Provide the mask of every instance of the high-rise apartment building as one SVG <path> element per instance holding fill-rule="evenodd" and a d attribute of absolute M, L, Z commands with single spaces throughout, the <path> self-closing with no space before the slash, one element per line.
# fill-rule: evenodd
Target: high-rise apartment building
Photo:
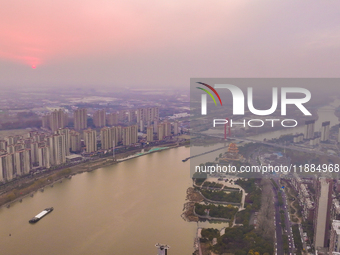
<path fill-rule="evenodd" d="M 39 153 L 38 155 L 39 144 L 38 142 L 35 142 L 31 143 L 31 157 L 32 165 L 35 166 L 39 164 Z"/>
<path fill-rule="evenodd" d="M 151 121 L 159 120 L 159 109 L 158 107 L 155 107 L 151 108 L 141 108 L 137 109 L 137 114 L 136 119 L 137 117 L 137 123 L 140 123 L 141 119 L 142 120 L 146 123 L 149 121 L 153 122 Z"/>
<path fill-rule="evenodd" d="M 127 113 L 127 119 L 129 123 L 136 123 L 137 117 L 136 115 L 136 111 L 134 110 L 128 110 Z"/>
<path fill-rule="evenodd" d="M 74 111 L 74 129 L 78 131 L 83 130 L 87 128 L 87 109 L 83 108 L 80 108 Z"/>
<path fill-rule="evenodd" d="M 163 140 L 165 137 L 165 127 L 164 123 L 160 123 L 159 125 L 158 123 L 158 129 L 157 134 L 158 140 Z"/>
<path fill-rule="evenodd" d="M 66 154 L 67 156 L 66 147 L 67 147 L 66 144 L 67 144 L 66 140 L 66 136 L 61 134 L 56 134 L 58 135 L 53 135 L 54 145 L 53 144 L 54 150 L 54 163 L 55 165 L 59 165 L 65 163 L 66 163 Z"/>
<path fill-rule="evenodd" d="M 66 163 L 66 139 L 65 135 L 57 134 L 53 135 L 46 138 L 47 142 L 48 147 L 49 145 L 50 151 L 50 164 L 53 165 L 59 165 L 65 163 Z"/>
<path fill-rule="evenodd" d="M 17 143 L 13 145 L 14 147 L 14 151 L 19 151 L 25 149 L 25 145 L 22 143 L 18 141 Z"/>
<path fill-rule="evenodd" d="M 122 130 L 122 137 L 123 145 L 127 146 L 138 142 L 138 129 L 137 125 L 131 125 L 133 126 L 123 127 Z"/>
<path fill-rule="evenodd" d="M 138 126 L 136 125 L 132 125 L 131 128 L 131 144 L 134 144 L 138 142 Z"/>
<path fill-rule="evenodd" d="M 68 121 L 68 117 L 66 113 L 61 109 L 57 110 L 55 110 L 50 114 L 49 119 L 50 128 L 53 132 L 60 128 L 62 128 L 66 127 Z"/>
<path fill-rule="evenodd" d="M 314 134 L 315 120 L 307 120 L 309 121 L 305 121 L 304 140 L 305 139 L 310 139 L 314 138 Z"/>
<path fill-rule="evenodd" d="M 81 150 L 81 138 L 80 133 L 76 131 L 72 131 L 70 137 L 70 146 L 71 146 L 70 150 L 73 152 L 80 152 Z"/>
<path fill-rule="evenodd" d="M 95 126 L 98 127 L 102 127 L 106 126 L 106 113 L 105 109 L 101 109 L 103 110 L 98 110 L 94 112 L 93 117 L 93 121 Z"/>
<path fill-rule="evenodd" d="M 46 134 L 42 132 L 32 131 L 29 132 L 27 137 L 30 139 L 31 139 L 32 142 L 44 142 L 44 141 Z"/>
<path fill-rule="evenodd" d="M 65 128 L 68 123 L 68 115 L 61 109 L 57 110 L 55 110 L 51 112 L 51 113 L 44 116 L 42 120 L 43 124 L 42 126 L 45 128 L 48 128 L 52 130 L 53 132 L 60 128 Z"/>
<path fill-rule="evenodd" d="M 51 168 L 50 167 L 50 147 L 49 147 L 44 144 L 42 146 L 38 148 L 38 155 L 39 167 Z"/>
<path fill-rule="evenodd" d="M 0 182 L 4 182 L 7 178 L 6 179 L 7 171 L 7 167 L 5 159 L 6 160 L 7 153 L 3 153 L 5 154 L 0 154 Z"/>
<path fill-rule="evenodd" d="M 84 140 L 86 147 L 86 152 L 89 153 L 97 151 L 97 145 L 96 134 L 96 130 L 89 129 L 84 131 Z"/>
<path fill-rule="evenodd" d="M 115 143 L 115 147 L 116 146 L 121 142 L 122 142 L 122 127 L 120 126 L 115 126 L 110 128 L 112 138 Z"/>
<path fill-rule="evenodd" d="M 49 119 L 50 115 L 45 115 L 43 116 L 42 117 L 42 127 L 48 129 L 50 126 L 50 121 L 49 123 L 50 117 Z"/>
<path fill-rule="evenodd" d="M 154 120 L 153 123 L 154 132 L 157 133 L 158 131 L 158 127 L 159 121 L 158 120 Z"/>
<path fill-rule="evenodd" d="M 8 145 L 7 148 L 7 152 L 10 153 L 14 153 L 15 151 L 15 144 L 10 144 L 12 145 Z"/>
<path fill-rule="evenodd" d="M 328 255 L 339 254 L 340 252 L 340 221 L 338 220 L 333 220 L 330 233 L 330 238 L 329 251 Z"/>
<path fill-rule="evenodd" d="M 56 133 L 60 135 L 64 135 L 65 137 L 65 148 L 66 156 L 70 155 L 70 130 L 68 128 L 64 128 L 62 129 L 58 129 Z"/>
<path fill-rule="evenodd" d="M 101 144 L 101 149 L 105 149 L 106 150 L 113 147 L 113 139 L 112 135 L 111 128 L 107 127 L 103 127 L 100 132 Z"/>
<path fill-rule="evenodd" d="M 24 139 L 20 142 L 24 144 L 24 148 L 29 149 L 31 148 L 31 144 L 35 141 L 31 138 L 28 138 Z"/>
<path fill-rule="evenodd" d="M 173 124 L 173 131 L 174 135 L 178 135 L 180 133 L 179 128 L 179 122 L 177 121 L 176 120 Z"/>
<path fill-rule="evenodd" d="M 153 132 L 153 126 L 148 126 L 147 129 L 147 140 L 148 142 L 152 142 L 154 141 Z"/>
<path fill-rule="evenodd" d="M 322 177 L 317 181 L 316 198 L 315 208 L 314 223 L 314 246 L 316 250 L 319 247 L 328 247 L 329 232 L 330 226 L 330 220 L 332 200 L 332 192 L 333 184 L 332 180 Z"/>
<path fill-rule="evenodd" d="M 137 119 L 137 123 L 140 123 L 141 120 L 146 120 L 146 108 L 141 108 L 137 109 L 137 117 L 136 115 Z"/>
<path fill-rule="evenodd" d="M 24 175 L 28 174 L 31 168 L 32 168 L 31 159 L 31 150 L 29 149 L 24 149 L 22 150 L 17 151 L 14 153 L 15 165 L 15 171 L 18 176 Z"/>
<path fill-rule="evenodd" d="M 144 120 L 140 120 L 138 124 L 139 124 L 139 130 L 140 132 L 144 132 Z"/>
<path fill-rule="evenodd" d="M 129 127 L 123 127 L 122 130 L 122 137 L 123 145 L 125 145 L 126 146 L 131 144 L 131 126 L 127 126 Z"/>
<path fill-rule="evenodd" d="M 164 124 L 164 132 L 165 136 L 171 136 L 171 123 L 167 121 L 166 121 L 162 124 Z"/>
<path fill-rule="evenodd" d="M 340 254 L 340 221 L 338 220 L 333 220 L 330 233 L 329 249 L 328 254 L 331 255 L 336 254 Z"/>
<path fill-rule="evenodd" d="M 4 139 L 7 141 L 7 145 L 12 145 L 17 144 L 18 141 L 23 139 L 23 136 L 19 135 L 15 135 L 17 136 L 9 136 Z"/>
<path fill-rule="evenodd" d="M 122 123 L 126 121 L 127 115 L 125 110 L 119 110 L 118 115 L 118 122 Z"/>
<path fill-rule="evenodd" d="M 9 154 L 5 152 L 1 152 L 0 157 L 0 181 L 8 181 L 13 179 L 14 176 L 15 178 L 14 170 L 15 172 L 14 165 L 14 154 Z"/>
<path fill-rule="evenodd" d="M 322 123 L 321 132 L 321 136 L 320 141 L 325 141 L 329 140 L 330 130 L 330 121 L 327 121 Z"/>
<path fill-rule="evenodd" d="M 107 125 L 110 126 L 114 126 L 118 124 L 118 113 L 116 112 L 112 113 L 111 113 L 107 115 Z"/>
<path fill-rule="evenodd" d="M 7 141 L 5 140 L 0 140 L 0 150 L 7 150 Z"/>

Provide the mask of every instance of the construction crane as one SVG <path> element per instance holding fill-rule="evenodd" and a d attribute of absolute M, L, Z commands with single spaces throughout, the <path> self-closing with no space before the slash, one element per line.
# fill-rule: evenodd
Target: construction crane
<path fill-rule="evenodd" d="M 229 122 L 229 118 L 226 118 L 227 121 L 225 125 L 224 134 L 224 139 L 227 139 L 227 124 L 228 126 L 228 137 L 231 137 L 231 131 Z"/>

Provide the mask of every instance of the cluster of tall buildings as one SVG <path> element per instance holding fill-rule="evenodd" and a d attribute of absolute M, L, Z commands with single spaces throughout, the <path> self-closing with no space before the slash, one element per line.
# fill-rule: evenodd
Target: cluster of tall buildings
<path fill-rule="evenodd" d="M 159 116 L 159 109 L 158 107 L 155 107 L 151 108 L 141 108 L 137 109 L 136 114 L 136 119 L 138 126 L 139 124 L 139 129 L 142 133 L 143 132 L 145 127 L 148 127 L 152 125 L 154 126 L 154 130 L 156 130 L 158 128 Z"/>
<path fill-rule="evenodd" d="M 98 110 L 94 112 L 93 117 L 93 122 L 96 128 L 97 127 L 102 127 L 106 126 L 106 113 L 105 109 L 101 109 L 103 110 Z"/>
<path fill-rule="evenodd" d="M 63 128 L 67 126 L 68 122 L 68 117 L 67 113 L 64 112 L 64 110 L 60 109 L 59 110 L 55 110 L 48 114 L 42 117 L 42 126 L 43 128 L 47 128 L 53 131 L 53 132 L 60 128 Z"/>
<path fill-rule="evenodd" d="M 159 120 L 159 108 L 157 107 L 153 107 L 151 108 L 141 108 L 137 109 L 137 113 L 136 117 L 137 119 L 137 123 L 139 123 L 141 121 L 148 122 L 152 122 L 156 120 Z"/>
<path fill-rule="evenodd" d="M 121 110 L 107 114 L 105 109 L 96 110 L 93 114 L 93 123 L 96 128 L 101 128 L 107 126 L 115 126 L 119 124 L 129 124 L 127 125 L 137 124 L 141 132 L 143 132 L 145 127 L 153 125 L 156 131 L 159 119 L 159 107 L 150 107 L 148 108 L 140 108 L 135 110 L 131 109 L 127 110 Z M 54 132 L 55 131 L 60 128 L 65 128 L 68 124 L 68 116 L 63 109 L 59 109 L 51 112 L 42 117 L 42 127 L 50 130 Z M 74 123 L 74 130 L 79 131 L 84 130 L 88 128 L 88 113 L 87 109 L 83 108 L 79 108 L 74 111 L 73 115 Z"/>
<path fill-rule="evenodd" d="M 95 129 L 88 128 L 88 116 L 87 109 L 79 108 L 74 111 L 74 130 L 67 128 L 68 120 L 68 115 L 61 109 L 53 111 L 43 117 L 43 127 L 52 131 L 40 132 L 32 131 L 26 136 L 10 136 L 0 141 L 0 181 L 9 181 L 16 177 L 27 174 L 33 169 L 48 168 L 66 163 L 66 159 L 71 152 L 76 153 L 82 152 L 83 148 L 82 140 L 84 142 L 85 148 L 85 152 L 90 154 L 98 151 L 98 140 L 101 142 L 100 150 L 108 150 L 119 145 L 127 146 L 138 143 L 138 129 L 145 132 L 147 141 L 161 140 L 172 135 L 173 132 L 176 136 L 179 132 L 179 122 L 170 123 L 169 121 L 159 122 L 159 110 L 156 106 L 152 108 L 142 108 L 135 110 L 129 110 L 110 113 L 106 114 L 105 110 L 98 110 L 94 112 L 93 117 L 94 125 L 100 128 L 100 139 Z M 118 125 L 123 122 L 125 125 Z"/>
<path fill-rule="evenodd" d="M 56 130 L 54 134 L 48 134 L 36 132 L 30 132 L 26 137 L 20 136 L 11 136 L 7 137 L 3 140 L 0 140 L 0 181 L 8 181 L 18 176 L 24 175 L 28 174 L 33 167 L 49 168 L 52 166 L 58 165 L 66 163 L 66 158 L 70 153 L 70 141 L 71 133 L 68 128 Z"/>
<path fill-rule="evenodd" d="M 33 131 L 26 136 L 10 136 L 0 141 L 0 181 L 9 181 L 16 177 L 28 174 L 34 168 L 48 168 L 66 163 L 66 158 L 73 152 L 77 153 L 82 151 L 82 138 L 83 138 L 86 153 L 98 152 L 98 146 L 97 131 L 93 129 L 86 129 L 81 133 L 75 130 L 71 130 L 67 128 L 61 128 L 51 133 L 44 133 Z M 101 150 L 107 150 L 119 144 L 127 146 L 138 142 L 138 129 L 137 125 L 105 127 L 100 130 Z"/>
<path fill-rule="evenodd" d="M 310 121 L 306 121 L 305 124 L 304 139 L 309 140 L 319 139 L 320 141 L 324 142 L 329 140 L 330 132 L 330 121 L 323 122 L 322 124 L 321 131 L 321 135 L 315 136 L 315 120 L 308 120 Z"/>
<path fill-rule="evenodd" d="M 317 254 L 339 255 L 340 249 L 340 204 L 335 192 L 336 187 L 340 187 L 338 181 L 323 177 L 319 177 L 316 179 L 300 179 L 298 175 L 294 175 L 291 180 L 291 184 L 298 193 L 298 197 L 299 203 L 303 209 L 302 214 L 303 218 L 313 223 L 314 235 L 312 244 Z M 315 200 L 314 202 L 308 191 L 307 185 L 312 185 L 315 190 Z"/>
<path fill-rule="evenodd" d="M 137 143 L 138 141 L 138 129 L 137 125 L 133 125 L 125 127 L 120 126 L 106 127 L 102 128 L 100 132 L 101 142 L 101 148 L 106 150 L 111 148 L 117 145 L 121 142 L 124 146 L 126 146 Z"/>
<path fill-rule="evenodd" d="M 78 131 L 83 130 L 87 128 L 87 109 L 83 108 L 79 108 L 74 111 L 74 129 Z"/>
<path fill-rule="evenodd" d="M 298 143 L 303 141 L 304 140 L 309 140 L 311 146 L 315 146 L 319 144 L 321 142 L 325 142 L 329 140 L 330 136 L 330 121 L 326 121 L 322 123 L 321 129 L 320 132 L 315 132 L 315 120 L 307 120 L 309 121 L 305 121 L 305 124 L 304 133 L 298 134 L 294 136 L 294 143 Z M 340 142 L 340 131 L 338 137 L 338 142 Z"/>
<path fill-rule="evenodd" d="M 145 126 L 148 126 L 156 122 L 158 125 L 159 115 L 159 107 L 153 107 L 151 108 L 140 108 L 136 110 L 131 109 L 127 110 L 121 110 L 107 114 L 104 109 L 95 111 L 93 115 L 93 120 L 95 127 L 115 126 L 116 125 L 125 123 L 126 124 L 139 124 L 139 129 L 142 133 Z"/>
<path fill-rule="evenodd" d="M 170 123 L 169 121 L 165 121 L 158 124 L 157 125 L 155 129 L 154 125 L 150 125 L 148 126 L 146 132 L 147 136 L 147 140 L 148 142 L 152 142 L 156 139 L 154 139 L 155 135 L 157 140 L 162 140 L 167 137 L 171 136 L 172 134 L 177 135 L 179 132 L 179 122 L 175 121 L 176 122 Z"/>

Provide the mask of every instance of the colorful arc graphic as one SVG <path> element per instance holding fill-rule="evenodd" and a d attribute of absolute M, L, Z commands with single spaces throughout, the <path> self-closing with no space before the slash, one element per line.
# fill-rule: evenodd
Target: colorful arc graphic
<path fill-rule="evenodd" d="M 222 102 L 220 97 L 216 90 L 211 86 L 207 84 L 201 82 L 197 82 L 197 83 L 205 86 L 212 90 L 218 98 L 220 102 L 220 103 L 222 107 Z M 211 94 L 211 92 L 210 94 L 207 90 L 201 89 L 203 90 L 209 94 L 214 100 L 215 104 L 216 106 L 216 104 L 215 100 Z"/>
<path fill-rule="evenodd" d="M 213 100 L 215 104 L 216 106 L 217 104 L 213 96 L 208 90 L 198 87 L 197 88 L 202 90 L 209 94 Z"/>

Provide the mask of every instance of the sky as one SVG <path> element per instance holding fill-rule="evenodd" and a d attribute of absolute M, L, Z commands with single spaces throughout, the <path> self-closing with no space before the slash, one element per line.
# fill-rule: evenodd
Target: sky
<path fill-rule="evenodd" d="M 294 0 L 275 1 L 271 0 L 185 0 L 181 1 L 155 0 L 74 0 L 70 1 L 30 0 L 18 0 L 10 1 L 0 0 L 0 87 L 81 87 L 175 88 L 189 87 L 191 77 L 339 77 L 340 57 L 340 2 L 333 0 L 326 1 Z"/>

